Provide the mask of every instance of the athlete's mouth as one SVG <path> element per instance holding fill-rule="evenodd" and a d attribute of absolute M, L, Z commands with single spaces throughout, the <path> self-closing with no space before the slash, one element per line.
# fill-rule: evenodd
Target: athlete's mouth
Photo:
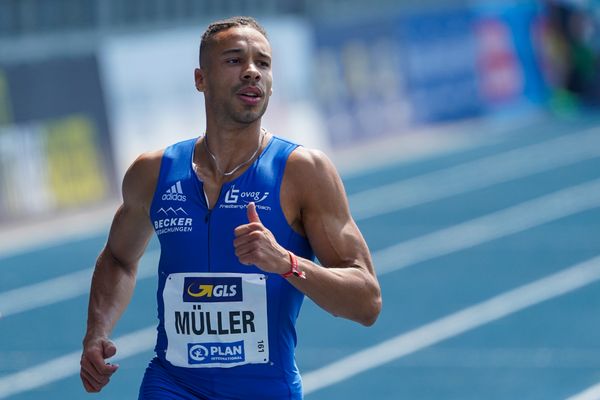
<path fill-rule="evenodd" d="M 255 86 L 249 86 L 239 90 L 237 93 L 238 95 L 243 96 L 249 98 L 259 98 L 263 97 L 263 93 L 261 89 Z"/>
<path fill-rule="evenodd" d="M 255 86 L 249 86 L 243 88 L 236 92 L 236 94 L 241 101 L 245 104 L 249 106 L 255 106 L 260 103 L 263 96 L 263 93 L 261 89 Z"/>

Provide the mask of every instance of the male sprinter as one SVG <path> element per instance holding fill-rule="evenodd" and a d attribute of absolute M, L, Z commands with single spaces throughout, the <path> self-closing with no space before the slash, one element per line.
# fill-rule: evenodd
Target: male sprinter
<path fill-rule="evenodd" d="M 138 399 L 234 399 L 263 400 L 302 399 L 302 383 L 293 355 L 296 342 L 295 322 L 305 294 L 333 315 L 350 319 L 367 326 L 374 323 L 381 309 L 380 290 L 366 243 L 351 216 L 342 183 L 332 163 L 320 152 L 309 150 L 279 138 L 261 128 L 261 119 L 272 91 L 271 49 L 264 30 L 253 18 L 237 17 L 211 24 L 201 39 L 199 68 L 195 70 L 195 88 L 204 93 L 207 119 L 206 134 L 156 152 L 141 155 L 128 170 L 123 181 L 123 203 L 116 213 L 106 245 L 98 258 L 91 286 L 87 331 L 84 339 L 80 376 L 87 392 L 99 392 L 119 366 L 105 363 L 117 350 L 108 337 L 132 297 L 138 262 L 154 230 L 160 240 L 161 254 L 158 270 L 158 317 L 156 357 L 150 362 L 141 385 Z M 312 263 L 315 254 L 323 266 Z"/>

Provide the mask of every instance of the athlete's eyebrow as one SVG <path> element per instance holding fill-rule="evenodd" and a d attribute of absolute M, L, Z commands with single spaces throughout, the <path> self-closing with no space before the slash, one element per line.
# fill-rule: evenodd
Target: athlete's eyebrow
<path fill-rule="evenodd" d="M 230 48 L 232 49 L 227 49 L 222 52 L 222 56 L 226 56 L 232 54 L 239 54 L 244 52 L 244 50 L 240 48 Z M 266 58 L 270 61 L 271 60 L 271 56 L 267 53 L 263 51 L 259 51 L 258 53 L 262 58 Z"/>
<path fill-rule="evenodd" d="M 267 53 L 260 51 L 259 50 L 259 54 L 260 56 L 269 60 L 271 60 L 271 56 Z"/>
<path fill-rule="evenodd" d="M 244 51 L 240 48 L 232 48 L 230 49 L 225 50 L 220 54 L 224 55 L 241 53 Z"/>

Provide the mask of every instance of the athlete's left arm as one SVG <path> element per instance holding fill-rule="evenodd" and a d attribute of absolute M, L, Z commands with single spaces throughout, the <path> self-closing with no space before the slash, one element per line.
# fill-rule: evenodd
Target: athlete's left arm
<path fill-rule="evenodd" d="M 306 279 L 294 276 L 287 278 L 289 282 L 312 299 L 316 303 L 331 314 L 353 320 L 367 326 L 372 325 L 379 315 L 382 303 L 381 293 L 368 247 L 351 215 L 342 182 L 333 164 L 322 152 L 299 148 L 291 154 L 287 164 L 282 187 L 281 203 L 287 218 L 296 229 L 304 232 L 323 267 L 299 257 L 299 267 L 306 275 Z M 280 246 L 269 231 L 261 224 L 253 206 L 248 212 L 250 223 L 236 228 L 236 253 L 242 263 L 253 264 L 268 272 L 284 273 L 291 269 L 287 251 Z"/>
<path fill-rule="evenodd" d="M 332 162 L 321 152 L 300 148 L 290 156 L 288 175 L 292 182 L 297 182 L 297 194 L 301 201 L 300 207 L 302 227 L 323 268 L 308 260 L 299 259 L 299 267 L 306 273 L 307 279 L 295 277 L 289 278 L 290 282 L 324 309 L 334 315 L 344 317 L 371 326 L 381 312 L 381 293 L 368 247 L 360 231 L 350 213 L 348 202 L 342 182 Z"/>

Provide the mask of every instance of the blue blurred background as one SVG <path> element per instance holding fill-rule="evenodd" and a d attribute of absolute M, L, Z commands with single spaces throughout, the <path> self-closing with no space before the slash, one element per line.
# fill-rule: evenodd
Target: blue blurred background
<path fill-rule="evenodd" d="M 199 36 L 210 21 L 233 14 L 253 14 L 268 28 L 275 55 L 275 94 L 265 124 L 273 131 L 326 150 L 354 147 L 441 122 L 488 116 L 507 118 L 539 111 L 570 114 L 600 103 L 600 38 L 598 2 L 590 1 L 376 1 L 372 2 L 291 0 L 286 1 L 102 0 L 4 0 L 0 2 L 0 224 L 4 224 L 88 207 L 118 196 L 118 186 L 125 169 L 140 152 L 157 148 L 180 138 L 201 134 L 204 121 L 202 99 L 193 89 L 192 72 L 196 65 Z M 30 186 L 36 187 L 36 196 L 30 196 Z"/>
<path fill-rule="evenodd" d="M 273 48 L 274 93 L 263 123 L 273 133 L 328 152 L 340 168 L 355 216 L 380 266 L 385 307 L 379 324 L 369 331 L 334 319 L 307 303 L 300 323 L 298 363 L 306 378 L 308 399 L 398 398 L 564 398 L 600 381 L 600 323 L 592 305 L 600 299 L 598 284 L 584 297 L 474 337 L 418 353 L 418 358 L 395 356 L 354 379 L 351 373 L 338 382 L 320 368 L 411 330 L 599 254 L 600 221 L 598 187 L 571 192 L 591 203 L 567 200 L 556 214 L 535 217 L 551 192 L 600 177 L 600 0 L 403 0 L 124 0 L 0 0 L 0 314 L 0 398 L 85 398 L 77 380 L 77 354 L 84 330 L 89 270 L 105 240 L 111 217 L 119 201 L 122 175 L 138 154 L 204 133 L 204 101 L 192 84 L 201 33 L 212 20 L 235 15 L 253 15 L 266 27 Z M 123 356 L 121 376 L 100 398 L 134 398 L 145 364 L 151 355 L 152 330 L 139 330 L 154 323 L 154 282 L 147 282 L 155 268 L 157 243 L 152 241 L 133 302 L 116 334 L 124 335 Z M 476 223 L 493 227 L 494 234 L 480 233 L 494 247 L 448 244 L 456 250 L 431 250 L 435 255 L 424 256 L 411 243 L 426 236 L 537 199 L 543 202 L 517 218 L 526 228 L 498 228 L 488 219 Z M 430 272 L 418 275 L 402 272 L 402 278 L 387 273 L 414 264 Z M 526 325 L 537 318 L 558 325 L 545 329 Z M 469 270 L 469 263 L 490 265 L 488 270 Z M 436 237 L 425 243 L 425 252 L 441 243 Z M 535 226 L 532 236 L 510 236 Z M 523 339 L 522 332 L 530 329 L 540 336 Z M 451 237 L 462 237 L 459 231 L 443 231 Z M 512 345 L 493 341 L 514 338 Z M 450 270 L 431 263 L 433 257 Z M 582 327 L 576 333 L 563 327 Z M 543 336 L 554 329 L 558 336 Z M 474 253 L 458 251 L 473 247 Z"/>

